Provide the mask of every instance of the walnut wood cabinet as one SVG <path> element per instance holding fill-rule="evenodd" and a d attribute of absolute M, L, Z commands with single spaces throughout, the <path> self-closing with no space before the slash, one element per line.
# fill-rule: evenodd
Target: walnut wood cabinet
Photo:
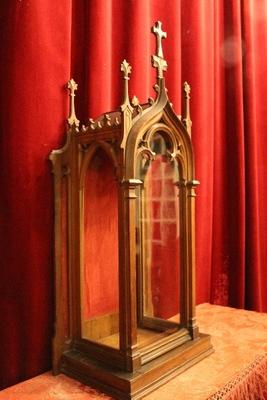
<path fill-rule="evenodd" d="M 125 59 L 121 65 L 124 84 L 124 96 L 122 106 L 116 111 L 104 114 L 96 120 L 90 119 L 86 125 L 81 125 L 76 116 L 74 102 L 77 85 L 72 78 L 68 84 L 70 95 L 70 110 L 66 142 L 63 148 L 51 152 L 50 157 L 53 166 L 55 201 L 55 274 L 56 308 L 55 334 L 53 342 L 53 373 L 63 372 L 81 381 L 97 387 L 119 399 L 139 399 L 212 352 L 209 335 L 199 333 L 195 316 L 195 187 L 199 184 L 194 175 L 194 161 L 191 137 L 191 123 L 189 110 L 190 86 L 184 83 L 184 117 L 177 117 L 168 97 L 163 74 L 167 67 L 162 48 L 162 40 L 167 34 L 161 30 L 161 23 L 157 22 L 152 29 L 157 39 L 156 54 L 152 56 L 152 64 L 157 70 L 156 97 L 141 105 L 136 97 L 129 99 L 128 86 L 131 67 Z"/>

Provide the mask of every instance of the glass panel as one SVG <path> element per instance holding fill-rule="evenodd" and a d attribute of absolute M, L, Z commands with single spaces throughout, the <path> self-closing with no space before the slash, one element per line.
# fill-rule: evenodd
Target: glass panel
<path fill-rule="evenodd" d="M 111 161 L 104 151 L 99 148 L 94 155 L 89 165 L 85 178 L 83 199 L 84 203 L 83 254 L 83 259 L 81 271 L 81 285 L 82 307 L 81 313 L 82 329 L 82 337 L 88 339 L 109 345 L 113 347 L 119 347 L 119 294 L 118 271 L 118 199 L 117 184 L 114 172 L 114 167 Z"/>
<path fill-rule="evenodd" d="M 152 329 L 153 323 L 152 319 L 161 319 L 170 321 L 179 322 L 180 300 L 180 247 L 179 200 L 177 183 L 179 179 L 179 171 L 177 161 L 170 161 L 165 154 L 169 146 L 163 135 L 158 134 L 154 136 L 151 146 L 152 150 L 156 153 L 155 160 L 139 160 L 139 177 L 144 183 L 141 192 L 141 197 L 139 215 L 140 220 L 139 227 L 141 231 L 142 244 L 141 249 L 141 265 L 142 309 L 143 307 L 141 321 L 145 321 L 145 317 L 149 317 Z M 161 326 L 167 328 L 167 324 Z"/>

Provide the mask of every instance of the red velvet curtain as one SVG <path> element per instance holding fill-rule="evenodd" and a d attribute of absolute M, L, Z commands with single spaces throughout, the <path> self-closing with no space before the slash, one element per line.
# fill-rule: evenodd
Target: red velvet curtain
<path fill-rule="evenodd" d="M 197 302 L 210 301 L 221 304 L 267 311 L 267 208 L 265 204 L 267 187 L 265 183 L 267 176 L 265 149 L 267 104 L 265 97 L 267 90 L 267 2 L 263 0 L 77 0 L 2 0 L 0 7 L 1 43 L 0 52 L 0 128 L 0 176 L 1 192 L 0 201 L 1 293 L 0 298 L 1 388 L 50 369 L 50 353 L 53 328 L 53 268 L 52 255 L 53 233 L 53 182 L 47 157 L 50 151 L 62 145 L 64 134 L 64 120 L 68 113 L 68 95 L 63 86 L 72 75 L 79 84 L 79 92 L 76 98 L 79 117 L 83 119 L 117 107 L 121 102 L 122 86 L 119 64 L 125 58 L 134 66 L 130 83 L 131 95 L 136 94 L 143 103 L 152 93 L 156 73 L 150 67 L 150 57 L 155 47 L 150 28 L 156 20 L 161 20 L 168 36 L 164 43 L 164 53 L 169 65 L 165 80 L 175 109 L 180 115 L 181 81 L 188 80 L 192 87 L 193 140 L 196 154 L 196 177 L 201 181 L 197 201 Z"/>

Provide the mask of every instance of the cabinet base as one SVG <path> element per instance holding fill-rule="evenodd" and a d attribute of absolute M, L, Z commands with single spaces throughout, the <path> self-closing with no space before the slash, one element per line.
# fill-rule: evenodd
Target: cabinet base
<path fill-rule="evenodd" d="M 121 371 L 115 368 L 112 368 L 92 359 L 76 350 L 70 350 L 62 355 L 61 372 L 84 383 L 94 387 L 106 393 L 119 400 L 139 400 L 174 377 L 187 369 L 213 352 L 209 335 L 201 334 L 198 338 L 188 342 L 147 363 L 135 372 L 131 373 Z"/>

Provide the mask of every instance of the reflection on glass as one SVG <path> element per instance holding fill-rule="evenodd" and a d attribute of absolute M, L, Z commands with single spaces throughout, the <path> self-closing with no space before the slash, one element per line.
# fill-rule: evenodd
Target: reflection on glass
<path fill-rule="evenodd" d="M 142 277 L 143 299 L 143 317 L 157 318 L 179 322 L 180 284 L 180 241 L 179 218 L 179 203 L 177 183 L 179 179 L 178 174 L 178 165 L 176 161 L 170 161 L 166 155 L 168 144 L 162 135 L 158 134 L 154 136 L 151 147 L 156 154 L 154 161 L 141 159 L 139 165 L 139 171 L 140 177 L 144 183 L 141 192 L 141 206 L 139 212 L 141 234 L 142 238 Z"/>
<path fill-rule="evenodd" d="M 84 233 L 82 250 L 83 252 L 83 260 L 81 272 L 82 319 L 82 337 L 88 339 L 104 343 L 113 347 L 118 347 L 119 343 L 119 301 L 118 278 L 118 202 L 117 185 L 114 173 L 114 167 L 111 161 L 104 151 L 99 148 L 94 155 L 90 163 L 85 177 L 83 198 L 84 206 Z"/>

